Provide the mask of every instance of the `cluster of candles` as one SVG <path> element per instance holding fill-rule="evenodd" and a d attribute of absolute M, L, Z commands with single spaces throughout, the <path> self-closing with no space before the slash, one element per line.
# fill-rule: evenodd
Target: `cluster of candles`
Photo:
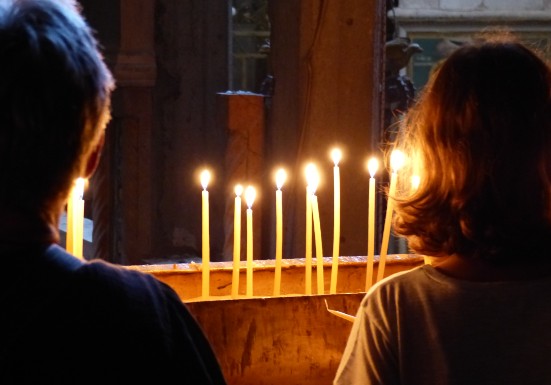
<path fill-rule="evenodd" d="M 83 197 L 86 180 L 82 178 L 78 178 L 75 182 L 67 202 L 66 231 L 66 250 L 79 258 L 83 259 L 83 246 L 84 224 L 84 201 Z"/>
<path fill-rule="evenodd" d="M 317 282 L 317 294 L 324 294 L 323 256 L 320 219 L 316 191 L 319 181 L 319 174 L 316 167 L 312 162 L 306 166 L 306 230 L 305 265 L 305 294 L 312 295 L 312 237 L 315 241 Z M 243 193 L 246 203 L 246 297 L 253 297 L 253 214 L 252 207 L 256 197 L 256 189 L 252 186 L 244 187 L 239 184 L 235 186 L 233 264 L 231 297 L 238 298 L 239 288 L 241 245 L 241 201 Z M 66 250 L 76 256 L 83 259 L 84 200 L 83 195 L 86 181 L 80 177 L 75 183 L 68 200 L 67 210 Z M 334 214 L 333 247 L 331 270 L 330 294 L 336 293 L 338 274 L 340 235 L 340 176 L 339 163 L 343 155 L 339 149 L 335 149 L 330 153 L 334 164 L 333 172 L 334 186 Z M 209 170 L 204 170 L 200 177 L 202 188 L 202 297 L 209 298 L 210 276 L 209 198 L 208 187 L 211 177 Z M 375 175 L 378 169 L 378 162 L 376 158 L 370 158 L 367 164 L 369 175 L 367 264 L 366 271 L 366 292 L 373 283 L 373 273 L 375 242 Z M 278 296 L 281 292 L 281 281 L 283 232 L 282 189 L 287 177 L 285 170 L 279 169 L 276 173 L 276 237 L 274 286 L 273 295 Z M 383 278 L 389 241 L 393 210 L 393 201 L 389 200 L 387 204 L 377 277 L 377 282 Z M 389 195 L 394 195 L 397 181 L 397 172 L 404 164 L 404 156 L 399 150 L 392 151 L 390 160 L 391 168 Z M 418 185 L 418 179 L 412 181 L 412 185 Z"/>
<path fill-rule="evenodd" d="M 319 174 L 316 167 L 312 162 L 305 167 L 306 181 L 306 227 L 305 268 L 305 295 L 312 295 L 312 237 L 315 241 L 317 282 L 317 294 L 324 294 L 323 254 L 320 221 L 316 191 L 319 181 Z M 246 297 L 253 297 L 253 213 L 252 208 L 256 195 L 255 187 L 249 186 L 245 188 L 239 184 L 235 186 L 233 263 L 231 296 L 236 299 L 239 295 L 239 285 L 241 245 L 241 198 L 244 193 L 246 206 Z M 331 155 L 334 165 L 333 171 L 334 187 L 334 214 L 333 249 L 331 264 L 330 294 L 335 294 L 337 289 L 340 237 L 340 176 L 339 163 L 343 155 L 339 149 L 333 149 Z M 207 189 L 211 175 L 207 169 L 201 172 L 202 198 L 202 297 L 208 298 L 210 285 L 209 197 Z M 368 203 L 368 236 L 366 282 L 366 292 L 373 283 L 375 231 L 375 177 L 379 164 L 377 158 L 371 158 L 366 165 L 370 175 Z M 278 296 L 281 292 L 282 246 L 283 241 L 282 218 L 282 189 L 287 176 L 285 170 L 279 169 L 276 173 L 276 234 L 274 288 L 273 295 Z M 377 281 L 383 278 L 388 247 L 393 210 L 392 200 L 388 200 L 377 277 Z M 389 191 L 391 196 L 396 192 L 397 172 L 404 164 L 404 156 L 398 149 L 390 154 L 391 173 Z"/>

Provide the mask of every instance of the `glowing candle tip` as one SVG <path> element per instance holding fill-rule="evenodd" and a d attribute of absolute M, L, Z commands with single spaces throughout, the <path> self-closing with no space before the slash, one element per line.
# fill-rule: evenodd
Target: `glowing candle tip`
<path fill-rule="evenodd" d="M 242 195 L 243 191 L 243 186 L 239 184 L 237 184 L 236 186 L 235 184 L 234 191 L 237 197 L 240 197 Z"/>
<path fill-rule="evenodd" d="M 309 163 L 306 167 L 306 173 L 307 187 L 310 192 L 310 193 L 314 194 L 318 186 L 319 182 L 319 174 L 316 167 L 313 163 Z"/>
<path fill-rule="evenodd" d="M 372 158 L 368 160 L 367 166 L 368 170 L 371 177 L 373 178 L 378 169 L 379 163 L 378 165 L 378 161 L 376 158 Z"/>
<path fill-rule="evenodd" d="M 281 190 L 282 187 L 285 181 L 286 181 L 287 175 L 284 169 L 279 169 L 276 173 L 276 186 L 278 190 Z"/>
<path fill-rule="evenodd" d="M 246 203 L 249 209 L 253 207 L 252 206 L 256 197 L 256 191 L 254 187 L 250 186 L 249 185 L 245 191 L 245 197 Z"/>
<path fill-rule="evenodd" d="M 201 184 L 204 190 L 206 190 L 208 185 L 210 181 L 211 176 L 209 171 L 207 170 L 205 170 L 201 172 L 200 178 Z"/>
<path fill-rule="evenodd" d="M 390 160 L 390 164 L 393 171 L 393 172 L 397 172 L 404 164 L 405 160 L 405 157 L 402 151 L 398 150 L 393 150 L 391 154 Z"/>
<path fill-rule="evenodd" d="M 83 198 L 85 185 L 86 180 L 83 178 L 78 178 L 76 181 L 76 192 L 77 196 L 81 199 Z"/>
<path fill-rule="evenodd" d="M 413 189 L 416 190 L 418 189 L 420 182 L 420 177 L 417 175 L 413 175 L 411 178 L 411 184 Z"/>
<path fill-rule="evenodd" d="M 336 167 L 342 158 L 342 153 L 340 149 L 336 148 L 331 151 L 331 157 L 335 165 Z"/>

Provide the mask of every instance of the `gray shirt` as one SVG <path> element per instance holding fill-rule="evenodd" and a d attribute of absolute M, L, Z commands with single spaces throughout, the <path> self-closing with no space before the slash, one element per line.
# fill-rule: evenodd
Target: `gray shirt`
<path fill-rule="evenodd" d="M 551 384 L 551 304 L 549 300 L 551 277 L 529 281 L 493 282 L 475 282 L 456 279 L 444 275 L 428 265 L 405 272 L 398 273 L 374 285 L 362 301 L 333 384 L 463 384 L 467 385 L 480 384 Z"/>

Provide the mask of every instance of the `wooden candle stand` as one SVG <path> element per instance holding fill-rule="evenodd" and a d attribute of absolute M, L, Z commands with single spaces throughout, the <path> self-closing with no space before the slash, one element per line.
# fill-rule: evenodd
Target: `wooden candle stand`
<path fill-rule="evenodd" d="M 339 257 L 337 294 L 305 295 L 305 272 L 304 259 L 284 259 L 282 264 L 281 283 L 281 296 L 272 297 L 274 281 L 274 260 L 255 260 L 254 265 L 254 297 L 245 299 L 245 265 L 242 261 L 240 283 L 239 298 L 231 300 L 232 262 L 212 262 L 210 266 L 210 298 L 201 298 L 201 264 L 146 265 L 128 267 L 152 274 L 169 285 L 177 292 L 201 325 L 219 360 L 228 385 L 270 385 L 274 384 L 297 385 L 318 385 L 331 384 L 341 358 L 351 327 L 352 323 L 327 311 L 325 300 L 331 309 L 354 316 L 365 293 L 366 257 Z M 419 255 L 387 255 L 385 276 L 421 265 L 425 262 Z M 325 257 L 324 265 L 325 293 L 329 293 L 331 273 L 331 258 Z M 374 276 L 377 276 L 378 257 L 375 256 Z M 312 294 L 317 292 L 316 281 L 312 286 Z"/>

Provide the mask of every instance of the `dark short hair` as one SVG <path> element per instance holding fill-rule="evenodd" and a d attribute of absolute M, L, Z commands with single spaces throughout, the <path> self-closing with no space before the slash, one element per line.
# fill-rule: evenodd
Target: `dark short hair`
<path fill-rule="evenodd" d="M 544 252 L 551 235 L 551 75 L 549 67 L 537 53 L 514 39 L 498 37 L 490 40 L 477 41 L 459 48 L 446 60 L 429 81 L 418 102 L 408 113 L 403 122 L 403 127 L 396 145 L 406 151 L 411 160 L 409 168 L 403 170 L 400 189 L 396 195 L 395 231 L 408 238 L 411 249 L 421 254 L 434 256 L 455 255 L 501 262 L 510 261 L 522 255 L 535 259 L 544 257 Z M 416 173 L 420 175 L 420 186 L 415 190 L 409 186 L 409 176 Z"/>
<path fill-rule="evenodd" d="M 82 16 L 75 2 L 67 0 L 12 0 L 0 6 L 0 205 L 14 205 L 24 209 L 41 210 L 52 201 L 67 194 L 73 181 L 78 175 L 82 157 L 89 151 L 109 119 L 110 95 L 114 86 L 111 74 L 104 62 L 93 33 Z"/>

